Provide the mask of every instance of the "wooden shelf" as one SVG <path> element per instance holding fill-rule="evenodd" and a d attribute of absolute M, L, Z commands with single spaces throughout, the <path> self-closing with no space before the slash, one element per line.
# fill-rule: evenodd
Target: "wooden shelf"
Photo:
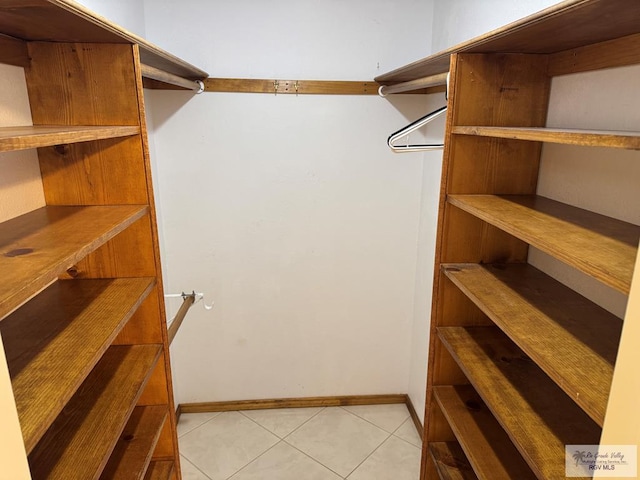
<path fill-rule="evenodd" d="M 76 478 L 89 479 L 98 477 L 117 441 L 162 351 L 161 345 L 138 345 L 134 346 L 111 346 L 29 456 L 29 461 L 33 480 L 49 478 Z"/>
<path fill-rule="evenodd" d="M 100 478 L 104 480 L 142 480 L 144 477 L 163 425 L 168 415 L 167 408 L 163 406 L 146 406 L 135 408 L 111 456 L 109 461 Z"/>
<path fill-rule="evenodd" d="M 155 461 L 150 463 L 149 467 L 143 480 L 168 480 L 170 479 L 174 469 L 174 463 L 171 461 Z"/>
<path fill-rule="evenodd" d="M 30 452 L 109 346 L 119 331 L 147 296 L 155 283 L 153 278 L 132 279 L 58 281 L 0 323 L 7 361 L 26 450 Z"/>
<path fill-rule="evenodd" d="M 538 128 L 479 126 L 456 126 L 451 129 L 454 134 L 481 136 L 511 139 L 586 146 L 631 149 L 640 149 L 640 132 L 622 131 L 604 131 L 550 128 Z"/>
<path fill-rule="evenodd" d="M 140 134 L 140 126 L 22 126 L 20 127 L 6 127 L 0 128 L 0 152 L 42 147 L 121 137 Z"/>
<path fill-rule="evenodd" d="M 502 195 L 449 195 L 447 202 L 493 225 L 591 276 L 625 294 L 629 292 L 640 233 L 640 227 L 539 196 Z"/>
<path fill-rule="evenodd" d="M 525 264 L 492 265 L 462 264 L 444 264 L 443 270 L 447 277 L 489 317 L 571 397 L 595 421 L 602 426 L 604 419 L 623 322 L 618 318 L 532 266 Z"/>
<path fill-rule="evenodd" d="M 434 387 L 434 396 L 453 431 L 469 462 L 480 480 L 516 479 L 521 480 L 535 480 L 535 476 L 517 450 L 506 433 L 498 423 L 471 386 L 440 386 Z"/>
<path fill-rule="evenodd" d="M 583 0 L 572 0 L 563 2 L 490 32 L 377 77 L 374 80 L 382 84 L 391 84 L 408 81 L 449 71 L 449 59 L 453 53 L 496 53 L 500 52 L 552 54 L 582 47 L 638 33 L 638 20 L 640 16 L 640 4 L 623 0 L 595 0 L 587 2 Z M 629 63 L 634 63 L 632 58 Z"/>
<path fill-rule="evenodd" d="M 514 443 L 538 478 L 552 479 L 565 479 L 565 444 L 599 444 L 600 429 L 550 378 L 527 357 L 497 327 L 439 327 L 438 332 L 439 337 L 503 428 L 507 431 Z"/>
<path fill-rule="evenodd" d="M 0 5 L 0 32 L 12 37 L 28 41 L 99 43 L 127 43 L 139 45 L 141 62 L 173 74 L 192 79 L 203 79 L 207 77 L 207 73 L 102 17 L 97 15 L 78 3 L 67 0 L 31 0 L 26 4 L 13 4 Z"/>
<path fill-rule="evenodd" d="M 476 476 L 468 462 L 460 446 L 455 442 L 433 442 L 429 444 L 429 453 L 434 462 L 436 469 L 441 480 L 477 480 Z"/>
<path fill-rule="evenodd" d="M 117 206 L 59 207 L 44 207 L 0 224 L 0 271 L 6 272 L 0 287 L 0 318 L 4 317 L 28 298 L 43 288 L 75 263 L 105 243 L 147 213 L 149 207 L 137 205 Z"/>

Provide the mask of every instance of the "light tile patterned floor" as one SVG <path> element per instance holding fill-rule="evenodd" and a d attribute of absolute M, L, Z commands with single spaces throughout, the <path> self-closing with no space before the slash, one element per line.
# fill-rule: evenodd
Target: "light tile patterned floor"
<path fill-rule="evenodd" d="M 180 418 L 178 430 L 183 480 L 418 480 L 421 442 L 405 405 L 392 405 L 260 410 L 217 413 L 183 414 Z"/>

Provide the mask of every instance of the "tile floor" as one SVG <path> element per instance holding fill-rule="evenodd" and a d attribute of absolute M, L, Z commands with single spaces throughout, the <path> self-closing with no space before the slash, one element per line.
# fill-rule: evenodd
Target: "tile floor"
<path fill-rule="evenodd" d="M 259 410 L 216 413 L 182 414 L 178 426 L 183 480 L 194 480 L 417 480 L 419 476 L 420 452 L 420 440 L 405 404 L 385 405 Z"/>

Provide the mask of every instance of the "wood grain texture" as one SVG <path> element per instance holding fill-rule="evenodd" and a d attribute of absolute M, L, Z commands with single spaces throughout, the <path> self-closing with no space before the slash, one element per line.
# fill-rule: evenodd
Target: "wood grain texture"
<path fill-rule="evenodd" d="M 135 135 L 140 132 L 139 127 L 135 126 L 41 126 L 22 126 L 20 127 L 6 127 L 0 128 L 0 151 L 10 151 L 73 143 Z"/>
<path fill-rule="evenodd" d="M 147 406 L 145 407 L 136 407 L 131 415 L 101 476 L 100 480 L 142 480 L 146 472 L 161 431 L 168 414 L 167 408 L 163 406 Z"/>
<path fill-rule="evenodd" d="M 72 144 L 56 147 L 47 147 L 38 149 L 38 154 L 46 202 L 50 205 L 88 205 L 147 204 L 146 181 L 142 156 L 142 147 L 139 136 Z"/>
<path fill-rule="evenodd" d="M 429 453 L 435 465 L 436 470 L 440 480 L 478 480 L 463 452 L 459 445 L 455 442 L 432 442 L 429 446 Z"/>
<path fill-rule="evenodd" d="M 537 183 L 541 144 L 503 139 L 454 135 L 455 128 L 460 125 L 543 127 L 546 121 L 550 87 L 550 79 L 546 73 L 547 59 L 542 56 L 464 54 L 456 56 L 456 80 L 449 86 L 452 90 L 451 121 L 446 141 L 450 142 L 448 168 L 447 193 L 484 193 L 533 194 Z"/>
<path fill-rule="evenodd" d="M 0 285 L 0 319 L 53 280 L 60 274 L 82 258 L 99 247 L 125 229 L 146 213 L 147 206 L 117 206 L 105 207 L 96 206 L 92 207 L 45 207 L 0 224 L 0 269 L 5 275 L 4 280 Z"/>
<path fill-rule="evenodd" d="M 102 125 L 139 126 L 138 104 L 135 91 L 136 85 L 135 73 L 132 57 L 132 45 L 73 43 L 53 43 L 35 42 L 29 44 L 29 52 L 32 60 L 29 68 L 25 72 L 34 125 L 81 125 L 85 126 Z M 105 75 L 105 65 L 109 65 L 110 70 L 118 75 Z"/>
<path fill-rule="evenodd" d="M 136 279 L 93 280 L 57 282 L 0 323 L 0 331 L 3 337 L 9 370 L 27 453 L 30 452 L 109 346 L 112 340 L 150 292 L 155 279 Z"/>
<path fill-rule="evenodd" d="M 413 423 L 416 429 L 417 433 L 422 441 L 424 437 L 424 427 L 422 422 L 409 396 L 410 395 L 406 395 L 406 405 Z"/>
<path fill-rule="evenodd" d="M 158 287 L 156 293 L 158 311 L 159 313 L 146 318 L 147 328 L 158 329 L 161 336 L 165 352 L 163 356 L 165 376 L 163 380 L 164 390 L 158 393 L 158 398 L 154 403 L 159 403 L 162 399 L 166 399 L 169 415 L 160 435 L 154 456 L 169 457 L 173 458 L 174 470 L 173 479 L 180 478 L 180 457 L 178 449 L 177 428 L 174 412 L 175 408 L 173 393 L 172 374 L 166 324 L 166 316 L 164 292 L 162 281 L 162 270 L 154 194 L 152 179 L 152 170 L 147 133 L 145 102 L 141 69 L 141 50 L 135 45 L 133 51 L 136 74 L 136 93 L 138 98 L 139 120 L 142 130 L 141 138 L 142 142 L 145 174 L 147 179 L 147 195 L 150 208 L 149 218 L 150 222 L 149 231 L 151 243 L 150 250 L 153 254 L 149 260 L 153 260 L 158 281 Z"/>
<path fill-rule="evenodd" d="M 633 65 L 640 63 L 640 34 L 636 33 L 625 37 L 563 51 L 550 55 L 548 70 L 549 75 L 554 76 L 595 70 Z"/>
<path fill-rule="evenodd" d="M 188 90 L 199 91 L 201 87 L 201 84 L 193 80 L 185 78 L 179 76 L 149 65 L 141 64 L 141 71 L 144 78 L 152 79 L 164 84 L 174 85 Z"/>
<path fill-rule="evenodd" d="M 147 204 L 147 181 L 144 163 L 142 139 L 144 126 L 141 125 L 139 98 L 137 91 L 137 74 L 134 63 L 134 48 L 129 45 L 61 44 L 30 43 L 32 65 L 26 72 L 33 120 L 35 125 L 104 126 L 118 125 L 135 127 L 140 135 L 73 144 L 58 148 L 46 147 L 38 150 L 46 203 L 50 205 L 78 205 Z M 105 74 L 105 65 L 118 75 Z"/>
<path fill-rule="evenodd" d="M 475 126 L 457 126 L 453 128 L 453 134 L 469 135 L 502 138 L 517 140 L 545 142 L 584 146 L 632 149 L 640 149 L 640 132 L 620 131 L 606 131 L 531 127 L 527 128 L 519 127 L 497 127 Z"/>
<path fill-rule="evenodd" d="M 109 348 L 100 361 L 29 456 L 29 461 L 33 479 L 58 478 L 98 479 L 130 415 L 152 369 L 161 351 L 161 346 L 116 346 Z"/>
<path fill-rule="evenodd" d="M 195 299 L 195 295 L 191 295 L 185 297 L 179 309 L 171 323 L 168 329 L 168 343 L 171 344 L 191 306 L 194 304 Z"/>
<path fill-rule="evenodd" d="M 0 4 L 0 31 L 17 38 L 49 42 L 114 43 L 139 44 L 145 63 L 181 76 L 196 79 L 204 79 L 208 74 L 201 70 L 102 17 L 76 2 L 65 0 L 30 0 L 25 3 L 12 0 L 2 0 Z"/>
<path fill-rule="evenodd" d="M 145 475 L 144 480 L 169 480 L 174 470 L 174 463 L 171 461 L 154 461 L 151 462 Z"/>
<path fill-rule="evenodd" d="M 600 429 L 559 387 L 496 327 L 443 327 L 438 329 L 438 336 L 457 361 L 496 419 L 507 432 L 526 461 L 539 479 L 552 480 L 565 479 L 565 444 L 599 444 Z"/>
<path fill-rule="evenodd" d="M 511 479 L 526 480 L 532 480 L 536 478 L 511 441 L 507 434 L 498 423 L 471 386 L 436 386 L 434 390 L 434 395 L 441 409 L 455 433 L 459 443 L 475 473 L 480 480 L 507 480 Z"/>
<path fill-rule="evenodd" d="M 8 64 L 20 67 L 28 67 L 30 60 L 28 52 L 27 43 L 19 39 L 11 37 L 6 35 L 0 34 L 0 63 Z"/>
<path fill-rule="evenodd" d="M 537 269 L 527 264 L 495 265 L 449 264 L 443 266 L 444 273 L 530 357 L 595 421 L 602 427 L 604 420 L 623 321 Z"/>
<path fill-rule="evenodd" d="M 121 233 L 76 263 L 76 278 L 103 278 L 126 277 L 155 276 L 158 278 L 153 250 L 153 240 L 148 213 L 138 220 Z"/>
<path fill-rule="evenodd" d="M 275 94 L 300 94 L 361 95 L 377 95 L 379 86 L 377 83 L 369 81 L 342 81 L 320 80 L 293 80 L 271 79 L 249 79 L 227 78 L 207 78 L 204 82 L 206 92 L 264 93 Z"/>
<path fill-rule="evenodd" d="M 295 408 L 340 406 L 391 404 L 406 403 L 406 394 L 384 394 L 380 395 L 338 396 L 273 399 L 252 400 L 217 402 L 188 403 L 179 405 L 181 413 L 219 412 L 224 411 L 287 408 Z"/>
<path fill-rule="evenodd" d="M 407 81 L 448 71 L 450 55 L 458 53 L 488 53 L 505 52 L 535 54 L 555 53 L 634 34 L 639 33 L 640 5 L 634 0 L 569 0 L 558 4 L 455 46 L 379 76 L 374 79 L 381 84 L 390 84 Z"/>
<path fill-rule="evenodd" d="M 460 124 L 485 125 L 513 125 L 542 126 L 545 122 L 550 87 L 546 58 L 538 55 L 508 55 L 456 54 L 451 57 L 448 107 L 439 206 L 431 316 L 431 329 L 427 376 L 426 411 L 434 408 L 432 385 L 466 383 L 465 376 L 438 339 L 434 329 L 441 325 L 477 325 L 490 321 L 440 273 L 440 262 L 522 262 L 527 260 L 528 244 L 448 204 L 446 200 L 449 193 L 534 193 L 536 189 L 541 148 L 539 144 L 501 139 L 459 136 L 453 135 L 453 128 Z M 428 444 L 423 451 L 421 478 L 427 480 Z M 426 434 L 427 442 L 448 440 L 440 435 L 442 428 Z"/>
<path fill-rule="evenodd" d="M 449 203 L 493 225 L 591 276 L 623 293 L 628 295 L 640 234 L 640 227 L 621 221 L 538 196 L 458 195 L 448 195 Z"/>

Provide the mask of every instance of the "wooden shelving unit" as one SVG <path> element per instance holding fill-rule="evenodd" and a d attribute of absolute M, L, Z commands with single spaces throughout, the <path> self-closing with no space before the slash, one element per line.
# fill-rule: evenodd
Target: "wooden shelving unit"
<path fill-rule="evenodd" d="M 159 478 L 177 480 L 181 479 L 161 274 L 143 95 L 143 72 L 151 68 L 191 80 L 203 80 L 207 74 L 67 0 L 39 0 L 0 6 L 0 30 L 3 46 L 0 61 L 24 68 L 34 126 L 0 127 L 0 152 L 37 148 L 46 206 L 0 224 L 0 271 L 4 274 L 0 290 L 0 325 L 10 383 L 0 385 L 1 389 L 12 391 L 26 453 L 31 479 L 130 479 Z"/>
<path fill-rule="evenodd" d="M 449 71 L 450 80 L 437 236 L 421 480 L 467 478 L 464 466 L 469 464 L 477 478 L 493 480 L 535 478 L 542 480 L 565 479 L 565 444 L 598 444 L 608 421 L 607 409 L 618 350 L 624 338 L 622 321 L 527 263 L 530 245 L 601 283 L 629 296 L 640 236 L 638 226 L 536 195 L 541 153 L 545 142 L 584 147 L 639 149 L 640 132 L 545 127 L 553 76 L 640 64 L 640 4 L 632 0 L 569 0 L 512 24 L 376 78 L 382 85 L 394 85 Z"/>
<path fill-rule="evenodd" d="M 104 469 L 100 478 L 106 480 L 130 479 L 139 480 L 143 479 L 151 459 L 151 453 L 156 445 L 168 413 L 164 406 L 147 406 L 145 407 L 136 407 L 123 431 L 119 440 L 111 456 L 109 463 Z"/>
<path fill-rule="evenodd" d="M 456 442 L 433 442 L 429 448 L 429 453 L 435 464 L 439 477 L 443 480 L 477 480 L 477 476 L 475 475 L 473 470 L 467 461 L 463 451 Z"/>
<path fill-rule="evenodd" d="M 172 462 L 164 461 L 156 461 L 151 463 L 143 480 L 166 480 L 170 478 L 173 473 L 175 467 Z"/>
<path fill-rule="evenodd" d="M 449 264 L 443 265 L 444 274 L 548 375 L 602 427 L 604 420 L 609 390 L 612 380 L 615 360 L 622 329 L 622 321 L 613 315 L 530 265 L 522 263 L 505 265 Z"/>
<path fill-rule="evenodd" d="M 17 408 L 21 423 L 27 452 L 31 451 L 98 361 L 121 329 L 131 317 L 155 285 L 155 279 L 142 278 L 109 280 L 85 280 L 57 282 L 0 323 Z M 52 309 L 52 305 L 65 305 L 60 309 Z"/>
<path fill-rule="evenodd" d="M 469 386 L 441 386 L 434 388 L 434 396 L 441 410 L 446 418 L 475 472 L 480 480 L 488 480 L 496 478 L 536 479 L 505 432 L 489 411 L 473 388 Z"/>

